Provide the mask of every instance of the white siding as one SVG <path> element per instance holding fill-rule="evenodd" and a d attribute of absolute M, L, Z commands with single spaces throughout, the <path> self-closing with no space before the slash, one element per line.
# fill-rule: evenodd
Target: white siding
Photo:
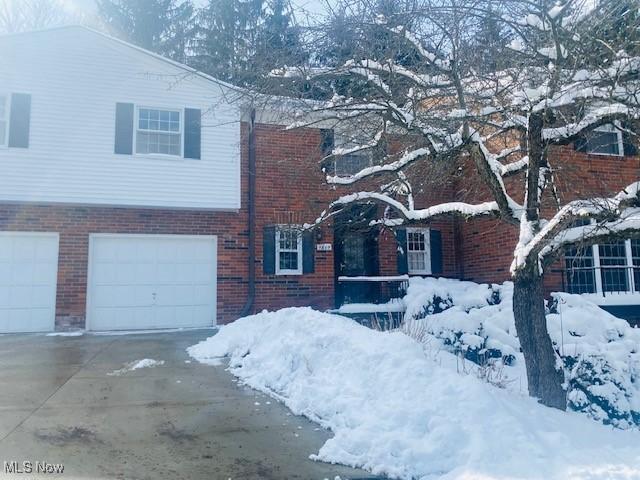
<path fill-rule="evenodd" d="M 240 116 L 238 107 L 225 102 L 223 87 L 169 63 L 79 26 L 46 31 L 0 38 L 0 93 L 27 93 L 32 95 L 30 141 L 29 149 L 0 147 L 0 201 L 33 202 L 234 210 L 240 208 Z M 176 109 L 199 108 L 203 113 L 201 160 L 114 154 L 115 110 L 117 102 Z"/>

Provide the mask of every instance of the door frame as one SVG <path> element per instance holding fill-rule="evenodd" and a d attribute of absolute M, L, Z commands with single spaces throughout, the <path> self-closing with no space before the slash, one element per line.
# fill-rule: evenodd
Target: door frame
<path fill-rule="evenodd" d="M 214 275 L 215 287 L 213 293 L 213 304 L 214 308 L 212 326 L 217 326 L 217 307 L 218 271 L 218 246 L 217 235 L 192 235 L 170 234 L 151 234 L 137 233 L 133 234 L 125 233 L 89 233 L 86 286 L 85 325 L 85 330 L 89 331 L 92 330 L 91 325 L 93 319 L 91 318 L 92 294 L 91 290 L 93 270 L 92 265 L 95 248 L 95 240 L 101 238 L 143 238 L 166 239 L 201 239 L 212 240 L 215 252 L 214 261 Z"/>

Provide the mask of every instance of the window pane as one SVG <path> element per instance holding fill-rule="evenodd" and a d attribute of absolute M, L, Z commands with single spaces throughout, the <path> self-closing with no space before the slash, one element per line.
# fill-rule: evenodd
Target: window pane
<path fill-rule="evenodd" d="M 6 115 L 6 97 L 4 96 L 0 96 L 0 120 L 4 120 Z"/>
<path fill-rule="evenodd" d="M 408 261 L 408 267 L 410 272 L 422 272 L 426 271 L 426 261 L 424 253 L 420 252 L 413 252 L 409 251 L 407 259 Z"/>
<path fill-rule="evenodd" d="M 633 271 L 634 279 L 634 283 L 636 292 L 640 292 L 640 239 L 632 239 L 631 242 L 632 258 L 632 262 L 634 267 Z"/>
<path fill-rule="evenodd" d="M 618 133 L 616 132 L 593 131 L 589 135 L 587 142 L 587 151 L 591 153 L 596 153 L 614 155 L 619 155 Z"/>
<path fill-rule="evenodd" d="M 160 133 L 146 132 L 139 131 L 137 134 L 137 153 L 146 154 L 150 154 L 155 153 L 180 156 L 181 152 L 181 136 L 178 134 Z"/>
<path fill-rule="evenodd" d="M 618 266 L 626 267 L 626 249 L 624 240 L 599 245 L 599 249 L 602 285 L 603 291 L 608 292 L 620 292 L 629 290 L 628 279 L 626 268 L 615 268 Z"/>
<path fill-rule="evenodd" d="M 423 232 L 407 232 L 408 250 L 411 251 L 425 251 L 426 248 L 425 243 L 425 236 Z"/>
<path fill-rule="evenodd" d="M 358 153 L 348 154 L 338 158 L 335 161 L 335 174 L 338 176 L 348 176 L 353 175 L 359 172 L 363 169 L 372 165 L 372 160 L 370 154 L 363 152 Z"/>
<path fill-rule="evenodd" d="M 6 141 L 6 122 L 4 121 L 0 121 L 0 145 L 4 145 Z"/>
<path fill-rule="evenodd" d="M 139 109 L 139 118 L 138 129 L 153 130 L 161 132 L 180 132 L 180 117 L 178 112 L 166 110 L 148 109 Z"/>
<path fill-rule="evenodd" d="M 594 263 L 592 247 L 578 248 L 574 247 L 566 250 L 565 257 L 566 268 L 567 270 L 568 292 L 577 294 L 586 293 L 596 293 Z"/>
<path fill-rule="evenodd" d="M 298 270 L 298 256 L 297 252 L 285 251 L 281 251 L 279 254 L 279 266 L 280 270 Z"/>

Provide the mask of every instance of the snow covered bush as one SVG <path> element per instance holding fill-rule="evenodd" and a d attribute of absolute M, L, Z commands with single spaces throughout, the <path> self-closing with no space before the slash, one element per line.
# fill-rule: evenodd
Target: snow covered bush
<path fill-rule="evenodd" d="M 622 428 L 640 426 L 640 330 L 631 328 L 627 322 L 611 315 L 581 296 L 555 292 L 548 307 L 547 326 L 556 351 L 564 366 L 569 408 L 583 413 L 600 422 Z M 447 279 L 412 278 L 405 299 L 406 306 L 405 325 L 423 324 L 427 332 L 438 339 L 444 348 L 477 364 L 484 368 L 500 369 L 504 365 L 518 367 L 521 383 L 525 381 L 523 360 L 515 328 L 511 302 L 512 284 L 491 285 Z M 418 326 L 404 327 L 416 330 Z"/>

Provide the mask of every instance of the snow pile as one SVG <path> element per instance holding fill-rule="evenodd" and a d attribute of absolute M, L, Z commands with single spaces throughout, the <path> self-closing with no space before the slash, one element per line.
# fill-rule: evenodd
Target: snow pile
<path fill-rule="evenodd" d="M 128 372 L 133 371 L 144 368 L 147 368 L 164 365 L 164 360 L 144 359 L 134 361 L 126 364 L 122 369 L 116 370 L 112 372 L 107 374 L 111 376 L 118 376 Z"/>
<path fill-rule="evenodd" d="M 613 316 L 579 295 L 554 293 L 554 300 L 549 306 L 547 324 L 550 336 L 565 368 L 565 378 L 568 385 L 569 408 L 582 412 L 599 421 L 621 428 L 627 428 L 640 424 L 640 386 L 637 380 L 640 376 L 640 330 L 631 328 L 627 322 Z M 448 279 L 412 278 L 405 299 L 407 306 L 405 321 L 423 323 L 428 333 L 438 338 L 448 350 L 481 365 L 494 359 L 501 359 L 503 364 L 515 367 L 513 371 L 505 370 L 505 375 L 510 379 L 519 379 L 519 386 L 526 382 L 524 363 L 516 333 L 512 309 L 513 286 L 510 281 L 500 285 L 479 284 Z"/>
<path fill-rule="evenodd" d="M 455 356 L 441 351 L 437 361 L 426 354 L 422 345 L 400 332 L 380 332 L 363 327 L 344 317 L 322 313 L 306 308 L 292 308 L 244 318 L 221 328 L 218 334 L 188 349 L 190 356 L 205 362 L 224 356 L 230 356 L 229 370 L 247 384 L 285 403 L 294 413 L 304 415 L 333 431 L 335 435 L 311 458 L 365 468 L 374 473 L 405 479 L 533 479 L 640 478 L 640 432 L 612 430 L 573 412 L 562 412 L 544 407 L 531 398 L 491 386 L 470 375 L 456 373 Z"/>

